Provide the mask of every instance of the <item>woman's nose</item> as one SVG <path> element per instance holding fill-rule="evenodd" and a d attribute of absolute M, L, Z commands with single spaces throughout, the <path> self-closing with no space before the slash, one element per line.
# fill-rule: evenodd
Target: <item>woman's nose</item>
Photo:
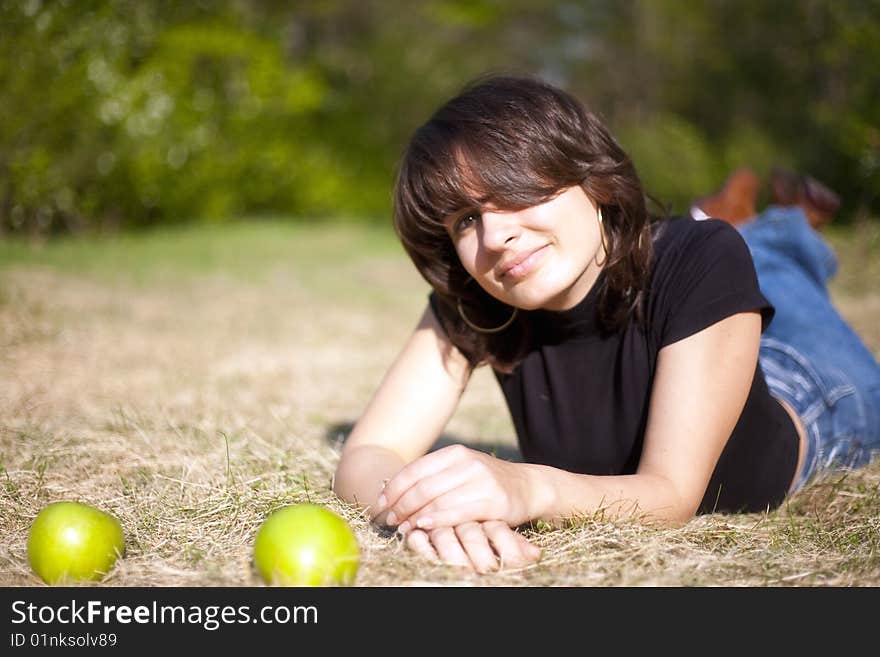
<path fill-rule="evenodd" d="M 520 232 L 519 212 L 512 212 L 484 211 L 481 215 L 482 237 L 484 248 L 498 252 L 504 250 L 516 239 Z"/>

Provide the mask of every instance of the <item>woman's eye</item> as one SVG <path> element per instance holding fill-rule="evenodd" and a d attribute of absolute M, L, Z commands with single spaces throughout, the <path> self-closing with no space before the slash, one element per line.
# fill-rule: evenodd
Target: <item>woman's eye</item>
<path fill-rule="evenodd" d="M 467 213 L 460 218 L 457 222 L 455 228 L 457 232 L 461 232 L 467 229 L 476 222 L 479 216 L 477 213 Z"/>

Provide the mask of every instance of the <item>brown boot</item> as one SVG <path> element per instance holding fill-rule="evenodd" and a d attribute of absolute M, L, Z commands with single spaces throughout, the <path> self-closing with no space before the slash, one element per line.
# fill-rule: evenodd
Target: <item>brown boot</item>
<path fill-rule="evenodd" d="M 815 229 L 820 229 L 833 219 L 840 207 L 840 198 L 835 192 L 814 178 L 778 167 L 773 169 L 771 176 L 771 184 L 775 203 L 784 206 L 797 206 L 802 209 L 811 226 Z"/>
<path fill-rule="evenodd" d="M 724 184 L 716 193 L 696 199 L 693 204 L 710 218 L 716 218 L 724 220 L 732 224 L 739 224 L 752 218 L 756 215 L 755 202 L 760 185 L 760 181 L 757 175 L 751 169 L 744 167 L 733 172 L 727 179 Z"/>

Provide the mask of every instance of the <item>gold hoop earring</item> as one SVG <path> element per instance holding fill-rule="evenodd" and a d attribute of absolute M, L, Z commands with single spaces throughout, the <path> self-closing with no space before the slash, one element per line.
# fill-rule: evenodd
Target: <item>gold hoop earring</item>
<path fill-rule="evenodd" d="M 458 312 L 461 318 L 465 323 L 469 327 L 476 332 L 486 334 L 491 334 L 500 332 L 508 328 L 513 322 L 517 316 L 519 309 L 514 307 L 513 312 L 510 317 L 500 326 L 489 328 L 480 327 L 476 325 L 465 315 L 462 304 L 461 298 L 457 298 L 457 304 Z"/>
<path fill-rule="evenodd" d="M 594 262 L 597 267 L 602 267 L 607 260 L 608 254 L 608 250 L 605 241 L 605 236 L 603 222 L 602 210 L 600 206 L 597 213 L 601 244 L 604 256 L 602 262 L 599 262 L 596 256 L 594 256 Z"/>

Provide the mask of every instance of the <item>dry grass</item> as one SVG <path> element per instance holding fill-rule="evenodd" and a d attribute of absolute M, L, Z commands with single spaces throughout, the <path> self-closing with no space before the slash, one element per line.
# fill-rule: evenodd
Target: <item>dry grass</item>
<path fill-rule="evenodd" d="M 39 585 L 27 564 L 26 542 L 29 525 L 43 505 L 59 499 L 83 500 L 116 514 L 126 531 L 127 554 L 103 582 L 103 586 L 259 585 L 250 561 L 255 530 L 272 509 L 308 499 L 326 504 L 351 520 L 362 547 L 359 586 L 729 586 L 880 585 L 880 464 L 813 484 L 775 512 L 737 516 L 705 515 L 677 529 L 584 517 L 563 530 L 529 532 L 544 549 L 543 561 L 529 568 L 479 576 L 425 562 L 405 551 L 395 539 L 379 536 L 352 508 L 342 505 L 328 492 L 343 433 L 359 414 L 386 367 L 417 318 L 428 290 L 389 238 L 259 227 L 205 240 L 192 233 L 97 245 L 63 245 L 36 252 L 9 246 L 0 281 L 0 585 Z M 830 235 L 843 257 L 843 269 L 833 293 L 845 315 L 862 331 L 875 353 L 880 353 L 879 228 L 875 225 Z M 512 427 L 491 374 L 479 371 L 445 437 L 504 452 L 515 446 Z M 205 243 L 221 255 L 250 249 L 233 267 L 224 267 L 227 257 L 201 259 Z"/>

